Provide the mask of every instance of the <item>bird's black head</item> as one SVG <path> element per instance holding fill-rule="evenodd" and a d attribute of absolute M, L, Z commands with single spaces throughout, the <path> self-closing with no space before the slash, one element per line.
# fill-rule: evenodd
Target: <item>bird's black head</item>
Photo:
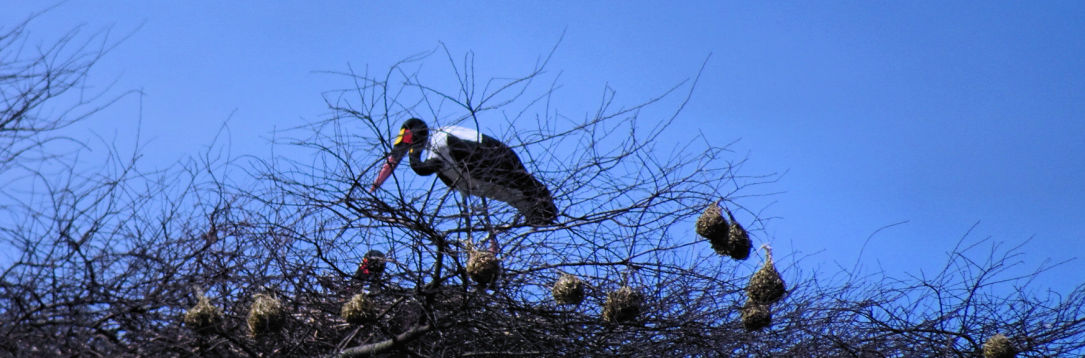
<path fill-rule="evenodd" d="M 419 146 L 424 144 L 428 136 L 428 127 L 425 122 L 417 118 L 411 118 L 404 122 L 396 139 L 393 143 L 393 147 L 402 147 L 400 146 L 414 147 Z"/>
<path fill-rule="evenodd" d="M 378 278 L 384 271 L 386 263 L 385 262 L 385 255 L 381 252 L 377 250 L 370 250 L 363 258 L 354 276 L 359 279 L 374 278 Z"/>
<path fill-rule="evenodd" d="M 404 155 L 411 151 L 417 155 L 425 144 L 428 136 L 428 126 L 421 120 L 417 118 L 411 118 L 404 122 L 397 136 L 392 144 L 392 149 L 385 163 L 382 167 L 369 191 L 374 192 L 390 175 Z"/>

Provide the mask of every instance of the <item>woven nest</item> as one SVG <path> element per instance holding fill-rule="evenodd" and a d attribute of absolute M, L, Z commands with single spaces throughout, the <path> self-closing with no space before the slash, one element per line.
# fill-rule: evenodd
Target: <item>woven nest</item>
<path fill-rule="evenodd" d="M 363 293 L 359 293 L 352 296 L 350 300 L 343 305 L 341 311 L 341 317 L 351 324 L 363 324 L 369 321 L 375 317 L 375 309 L 371 300 Z"/>
<path fill-rule="evenodd" d="M 1016 351 L 1007 337 L 1001 334 L 996 334 L 988 339 L 983 346 L 983 358 L 1012 358 L 1016 356 Z"/>
<path fill-rule="evenodd" d="M 747 296 L 756 303 L 768 305 L 774 303 L 780 299 L 786 291 L 783 281 L 775 267 L 773 261 L 770 248 L 763 246 L 765 248 L 767 259 L 761 268 L 752 275 L 746 288 Z"/>
<path fill-rule="evenodd" d="M 269 295 L 263 294 L 256 294 L 247 318 L 247 323 L 249 328 L 253 335 L 261 335 L 276 332 L 282 329 L 284 322 L 283 310 L 280 301 Z"/>
<path fill-rule="evenodd" d="M 736 221 L 734 221 L 732 216 L 732 221 L 729 227 L 727 243 L 727 254 L 735 260 L 744 260 L 748 258 L 752 247 L 752 243 L 746 230 Z"/>
<path fill-rule="evenodd" d="M 602 314 L 603 320 L 614 323 L 625 322 L 635 319 L 641 313 L 643 302 L 643 298 L 641 294 L 628 286 L 622 286 L 621 288 L 608 294 Z"/>
<path fill-rule="evenodd" d="M 552 294 L 557 303 L 562 305 L 571 304 L 575 305 L 581 303 L 584 298 L 584 286 L 582 281 L 574 275 L 568 274 L 562 274 L 552 288 Z"/>
<path fill-rule="evenodd" d="M 714 251 L 723 256 L 729 256 L 736 260 L 745 260 L 749 255 L 752 244 L 746 231 L 735 219 L 731 212 L 725 209 L 730 221 L 724 217 L 717 202 L 707 206 L 696 222 L 696 232 L 709 241 Z"/>
<path fill-rule="evenodd" d="M 696 222 L 695 227 L 697 234 L 709 240 L 714 250 L 722 255 L 727 255 L 727 245 L 729 226 L 727 221 L 722 214 L 717 202 L 707 206 Z"/>
<path fill-rule="evenodd" d="M 748 299 L 741 310 L 741 316 L 743 327 L 748 331 L 754 331 L 762 329 L 771 325 L 771 312 L 768 305 L 763 305 Z"/>
<path fill-rule="evenodd" d="M 485 285 L 491 283 L 496 277 L 500 271 L 500 262 L 492 252 L 479 250 L 470 252 L 466 270 L 471 279 L 480 284 Z"/>
<path fill-rule="evenodd" d="M 185 314 L 183 320 L 186 325 L 200 333 L 204 333 L 211 330 L 218 325 L 221 320 L 223 315 L 221 310 L 217 307 L 211 305 L 209 298 L 200 293 L 198 296 L 198 300 L 197 304 L 188 310 Z"/>

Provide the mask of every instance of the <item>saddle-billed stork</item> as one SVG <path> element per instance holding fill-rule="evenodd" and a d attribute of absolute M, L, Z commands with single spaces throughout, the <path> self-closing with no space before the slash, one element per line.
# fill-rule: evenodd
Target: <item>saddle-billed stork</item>
<path fill-rule="evenodd" d="M 363 258 L 356 271 L 353 279 L 363 283 L 368 282 L 378 282 L 385 270 L 386 264 L 385 254 L 377 250 L 370 250 Z"/>
<path fill-rule="evenodd" d="M 393 144 L 392 150 L 369 192 L 375 191 L 389 177 L 404 155 L 409 153 L 411 167 L 415 173 L 424 176 L 436 173 L 439 179 L 448 186 L 463 193 L 502 201 L 516 208 L 525 218 L 525 222 L 531 225 L 542 225 L 551 224 L 556 220 L 557 212 L 550 191 L 527 171 L 514 151 L 502 142 L 471 129 L 457 126 L 446 126 L 430 130 L 425 122 L 417 118 L 411 118 L 404 122 Z"/>

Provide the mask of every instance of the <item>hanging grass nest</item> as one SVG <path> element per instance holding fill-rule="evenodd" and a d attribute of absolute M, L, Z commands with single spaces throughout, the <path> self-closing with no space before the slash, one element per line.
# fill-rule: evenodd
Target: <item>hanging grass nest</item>
<path fill-rule="evenodd" d="M 283 309 L 280 301 L 269 295 L 261 293 L 254 296 L 254 300 L 250 309 L 247 319 L 247 323 L 251 333 L 256 336 L 277 332 L 283 327 L 284 321 Z"/>
<path fill-rule="evenodd" d="M 188 310 L 185 314 L 183 320 L 185 324 L 198 332 L 203 333 L 208 332 L 218 325 L 221 320 L 223 315 L 221 309 L 210 304 L 210 299 L 202 294 L 204 293 L 198 293 L 198 300 L 197 304 Z"/>
<path fill-rule="evenodd" d="M 341 311 L 341 317 L 351 324 L 363 324 L 371 320 L 375 315 L 375 308 L 372 301 L 367 297 L 365 293 L 359 293 L 352 296 L 350 300 L 343 305 Z"/>
<path fill-rule="evenodd" d="M 695 228 L 697 234 L 709 240 L 714 250 L 721 255 L 729 255 L 728 239 L 729 225 L 727 221 L 723 216 L 717 201 L 707 206 L 696 222 Z"/>
<path fill-rule="evenodd" d="M 983 346 L 983 354 L 984 358 L 1012 358 L 1016 356 L 1016 351 L 1007 337 L 1001 334 L 996 334 L 988 339 Z"/>
<path fill-rule="evenodd" d="M 584 286 L 582 281 L 576 276 L 569 274 L 562 274 L 552 288 L 552 294 L 557 303 L 563 305 L 570 304 L 574 305 L 582 302 L 584 298 Z"/>
<path fill-rule="evenodd" d="M 768 305 L 774 303 L 780 299 L 786 291 L 783 281 L 775 267 L 773 261 L 770 247 L 763 245 L 762 247 L 766 252 L 766 260 L 762 267 L 752 275 L 746 288 L 747 296 L 756 303 Z"/>
<path fill-rule="evenodd" d="M 494 281 L 500 270 L 500 262 L 492 252 L 480 250 L 475 250 L 470 252 L 466 269 L 471 279 L 484 286 Z"/>
<path fill-rule="evenodd" d="M 748 258 L 752 247 L 752 243 L 746 230 L 735 219 L 728 209 L 727 213 L 731 220 L 728 230 L 727 241 L 727 254 L 735 260 L 744 260 Z"/>
<path fill-rule="evenodd" d="M 709 241 L 714 251 L 723 256 L 729 256 L 736 260 L 745 260 L 749 255 L 752 243 L 747 232 L 735 219 L 731 212 L 725 209 L 730 221 L 725 218 L 717 202 L 707 206 L 696 222 L 696 232 Z"/>
<path fill-rule="evenodd" d="M 743 327 L 748 331 L 754 331 L 762 329 L 771 325 L 771 312 L 768 305 L 760 304 L 748 298 L 741 310 L 741 316 Z"/>
<path fill-rule="evenodd" d="M 601 317 L 606 321 L 614 323 L 627 322 L 636 318 L 641 313 L 643 302 L 643 296 L 639 292 L 628 286 L 622 286 L 621 288 L 608 294 Z"/>

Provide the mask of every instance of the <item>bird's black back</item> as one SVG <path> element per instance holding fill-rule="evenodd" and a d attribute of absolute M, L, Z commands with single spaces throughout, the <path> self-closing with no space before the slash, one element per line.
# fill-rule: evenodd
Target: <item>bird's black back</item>
<path fill-rule="evenodd" d="M 529 198 L 535 201 L 534 212 L 524 213 L 530 222 L 537 224 L 553 222 L 556 216 L 556 210 L 549 190 L 528 172 L 515 152 L 505 144 L 482 133 L 480 142 L 465 140 L 452 136 L 448 136 L 448 144 L 449 154 L 454 161 L 462 164 L 463 168 L 457 168 L 463 170 L 472 178 L 519 191 Z M 441 179 L 451 185 L 446 177 Z"/>

